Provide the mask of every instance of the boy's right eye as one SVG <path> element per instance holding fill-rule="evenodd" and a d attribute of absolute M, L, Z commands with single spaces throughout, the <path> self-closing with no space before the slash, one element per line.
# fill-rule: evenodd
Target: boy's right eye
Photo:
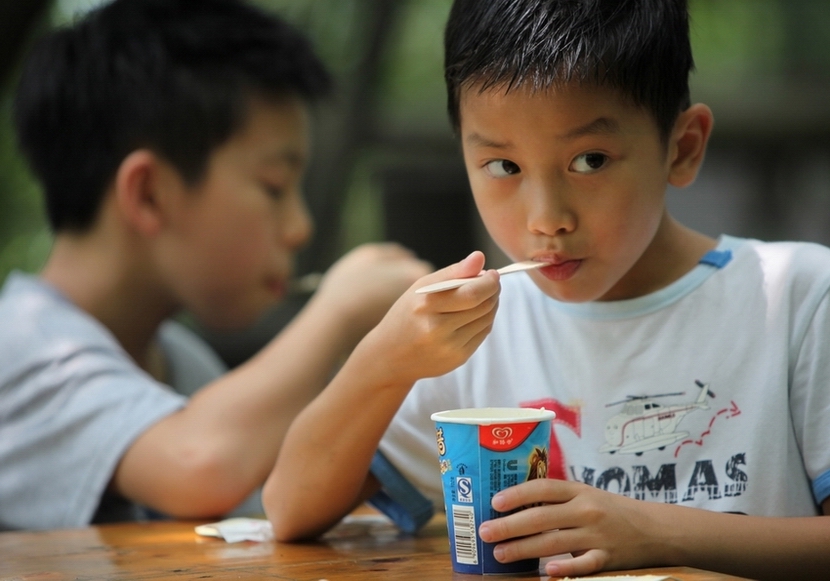
<path fill-rule="evenodd" d="M 513 162 L 508 160 L 494 160 L 485 165 L 486 170 L 494 177 L 499 178 L 514 175 L 520 172 L 519 166 Z"/>

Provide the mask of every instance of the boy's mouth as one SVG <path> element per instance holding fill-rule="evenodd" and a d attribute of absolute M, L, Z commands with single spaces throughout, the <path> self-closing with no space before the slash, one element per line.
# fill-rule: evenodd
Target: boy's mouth
<path fill-rule="evenodd" d="M 547 266 L 537 269 L 540 273 L 550 280 L 557 281 L 564 281 L 569 279 L 577 272 L 583 261 L 580 259 L 575 259 L 573 260 L 565 260 L 552 263 Z"/>
<path fill-rule="evenodd" d="M 269 292 L 277 298 L 281 299 L 287 294 L 288 290 L 288 286 L 285 280 L 276 277 L 266 280 L 266 286 Z"/>

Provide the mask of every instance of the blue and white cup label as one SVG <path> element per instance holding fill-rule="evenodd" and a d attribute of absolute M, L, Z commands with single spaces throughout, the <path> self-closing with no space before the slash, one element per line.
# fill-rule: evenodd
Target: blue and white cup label
<path fill-rule="evenodd" d="M 539 558 L 504 564 L 500 563 L 493 558 L 493 545 L 482 542 L 477 533 L 481 522 L 504 515 L 492 509 L 491 500 L 498 491 L 531 479 L 546 477 L 551 424 L 554 412 L 519 408 L 485 408 L 476 410 L 454 410 L 433 414 L 432 418 L 436 423 L 436 434 L 453 568 L 457 573 L 504 574 L 538 571 Z"/>

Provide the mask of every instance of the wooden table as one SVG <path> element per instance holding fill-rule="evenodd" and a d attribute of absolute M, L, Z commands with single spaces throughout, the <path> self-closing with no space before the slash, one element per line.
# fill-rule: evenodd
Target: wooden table
<path fill-rule="evenodd" d="M 230 544 L 218 539 L 198 536 L 194 531 L 195 522 L 165 522 L 118 524 L 59 531 L 0 533 L 0 581 L 21 581 L 209 579 L 214 580 L 234 579 L 238 580 L 269 579 L 313 581 L 329 581 L 374 579 L 420 581 L 474 581 L 483 577 L 453 573 L 451 568 L 445 518 L 437 515 L 417 536 L 402 535 L 384 519 L 364 511 L 348 518 L 319 541 L 295 544 L 242 542 Z M 616 573 L 669 575 L 680 581 L 726 581 L 740 578 L 684 567 L 673 567 Z M 487 577 L 501 581 L 537 579 L 527 575 Z"/>

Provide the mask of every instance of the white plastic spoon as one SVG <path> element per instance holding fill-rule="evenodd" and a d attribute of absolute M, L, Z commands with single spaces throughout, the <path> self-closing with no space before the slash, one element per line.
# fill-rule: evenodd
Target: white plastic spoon
<path fill-rule="evenodd" d="M 484 270 L 475 277 L 451 279 L 432 284 L 416 289 L 415 293 L 422 294 L 434 293 L 457 288 L 473 279 L 484 275 Z M 549 265 L 549 263 L 534 261 L 523 261 L 508 265 L 497 270 L 502 275 L 534 269 Z"/>

